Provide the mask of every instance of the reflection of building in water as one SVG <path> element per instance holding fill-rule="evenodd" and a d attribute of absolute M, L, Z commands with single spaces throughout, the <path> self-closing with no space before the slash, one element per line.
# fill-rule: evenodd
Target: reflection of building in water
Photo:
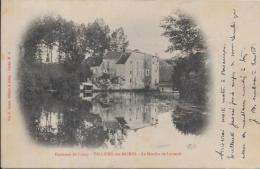
<path fill-rule="evenodd" d="M 160 112 L 168 107 L 171 99 L 152 95 L 140 92 L 132 93 L 134 92 L 120 92 L 106 93 L 95 93 L 100 95 L 93 97 L 92 102 L 77 101 L 73 104 L 66 102 L 60 102 L 54 99 L 47 99 L 47 101 L 38 105 L 34 105 L 29 114 L 33 120 L 30 123 L 31 131 L 35 139 L 36 140 L 41 143 L 45 143 L 53 145 L 77 145 L 91 147 L 113 147 L 120 148 L 125 141 L 127 136 L 127 130 L 138 130 L 138 129 L 158 124 L 157 116 Z"/>
<path fill-rule="evenodd" d="M 112 93 L 108 96 L 109 95 L 103 96 L 107 98 L 104 100 L 109 100 L 108 106 L 105 106 L 105 104 L 100 103 L 102 99 L 101 98 L 96 100 L 97 101 L 93 103 L 93 113 L 97 113 L 101 116 L 102 120 L 105 125 L 109 123 L 118 122 L 118 118 L 124 119 L 125 122 L 128 127 L 135 130 L 141 128 L 148 126 L 154 125 L 156 124 L 158 120 L 157 115 L 158 111 L 157 104 L 149 103 L 151 101 L 148 99 L 144 97 L 146 96 L 133 93 Z"/>
<path fill-rule="evenodd" d="M 156 105 L 151 103 L 149 105 L 148 103 L 145 107 L 144 121 L 153 125 L 157 124 L 158 120 L 157 116 L 158 112 L 158 108 L 156 103 Z"/>

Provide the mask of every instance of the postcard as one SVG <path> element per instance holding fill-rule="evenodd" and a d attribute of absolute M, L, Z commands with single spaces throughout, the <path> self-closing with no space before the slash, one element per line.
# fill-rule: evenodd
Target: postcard
<path fill-rule="evenodd" d="M 260 168 L 260 162 L 260 83 L 260 64 L 258 64 L 260 44 L 260 1 L 214 0 L 210 1 L 202 0 L 195 1 L 187 0 L 128 0 L 124 1 L 114 0 L 1 0 L 1 11 L 1 168 L 8 168 Z"/>

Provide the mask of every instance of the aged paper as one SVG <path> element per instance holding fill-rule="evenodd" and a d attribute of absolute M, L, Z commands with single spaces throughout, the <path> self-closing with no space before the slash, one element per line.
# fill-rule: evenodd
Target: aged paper
<path fill-rule="evenodd" d="M 260 66 L 258 62 L 260 45 L 260 1 L 214 1 L 198 0 L 170 1 L 150 0 L 130 1 L 52 0 L 2 0 L 1 8 L 1 167 L 8 168 L 184 168 L 260 168 L 260 124 L 259 93 L 260 81 L 259 76 Z"/>

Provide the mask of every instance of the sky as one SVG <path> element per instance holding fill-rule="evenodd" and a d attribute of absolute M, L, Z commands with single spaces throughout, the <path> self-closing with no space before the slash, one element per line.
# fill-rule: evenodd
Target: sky
<path fill-rule="evenodd" d="M 25 19 L 19 20 L 24 26 L 24 28 L 28 27 L 31 21 L 39 16 L 48 15 L 60 15 L 67 20 L 71 20 L 79 24 L 83 23 L 86 24 L 93 21 L 97 18 L 103 18 L 106 24 L 108 24 L 111 29 L 111 31 L 122 26 L 129 41 L 129 49 L 138 49 L 143 52 L 155 55 L 156 53 L 161 58 L 169 58 L 173 56 L 173 54 L 167 53 L 165 51 L 170 43 L 169 43 L 167 38 L 161 36 L 163 30 L 160 26 L 160 22 L 163 18 L 165 16 L 169 15 L 175 8 L 174 6 L 170 6 L 169 3 L 160 3 L 164 1 L 145 0 L 137 1 L 116 1 L 99 0 L 95 1 L 91 0 L 87 1 L 79 0 L 71 1 L 67 0 L 61 1 L 56 0 L 50 1 L 36 1 L 27 0 L 19 6 L 19 11 L 25 14 L 20 17 L 25 17 Z"/>
<path fill-rule="evenodd" d="M 88 22 L 92 22 L 97 18 L 103 18 L 105 22 L 112 30 L 119 27 L 123 27 L 129 41 L 129 49 L 138 49 L 141 51 L 151 54 L 156 54 L 162 58 L 169 58 L 173 55 L 165 52 L 169 44 L 168 39 L 165 37 L 161 36 L 163 30 L 160 26 L 160 20 L 165 16 L 169 15 L 173 11 L 169 7 L 159 10 L 157 3 L 159 2 L 147 1 L 125 1 L 125 3 L 120 3 L 117 1 L 108 1 L 110 2 L 102 1 L 95 2 L 90 1 L 90 3 L 81 8 L 75 7 L 81 12 L 81 17 L 73 16 L 65 12 L 59 11 L 61 15 L 76 22 L 81 23 L 87 24 Z"/>
<path fill-rule="evenodd" d="M 68 21 L 71 20 L 79 24 L 88 24 L 98 18 L 103 18 L 105 22 L 110 27 L 111 31 L 122 26 L 129 41 L 129 49 L 138 49 L 143 52 L 154 55 L 156 55 L 163 59 L 174 57 L 174 53 L 166 53 L 165 51 L 170 44 L 167 38 L 162 36 L 163 30 L 160 26 L 160 23 L 163 18 L 171 14 L 176 10 L 183 10 L 185 13 L 190 12 L 194 15 L 191 11 L 196 11 L 200 16 L 204 16 L 204 10 L 198 10 L 200 6 L 198 2 L 194 6 L 194 1 L 188 0 L 177 0 L 173 1 L 169 0 L 43 0 L 39 1 L 31 0 L 18 1 L 10 0 L 5 2 L 5 8 L 2 13 L 6 15 L 10 15 L 8 21 L 2 21 L 12 25 L 16 25 L 15 32 L 8 37 L 9 40 L 3 45 L 9 48 L 12 46 L 19 46 L 11 41 L 14 39 L 21 39 L 33 20 L 41 16 L 48 15 L 59 15 Z M 3 28 L 9 31 L 8 25 L 4 25 Z M 198 18 L 195 15 L 194 18 Z"/>

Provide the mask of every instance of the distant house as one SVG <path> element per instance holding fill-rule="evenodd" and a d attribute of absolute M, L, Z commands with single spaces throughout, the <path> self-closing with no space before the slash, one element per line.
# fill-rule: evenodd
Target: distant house
<path fill-rule="evenodd" d="M 124 82 L 122 86 L 123 89 L 141 89 L 145 88 L 156 89 L 159 81 L 159 65 L 158 58 L 155 56 L 144 53 L 137 50 L 133 50 L 135 51 L 129 51 L 123 54 L 116 64 L 117 71 L 117 76 L 123 77 L 124 81 Z"/>
<path fill-rule="evenodd" d="M 148 78 L 148 83 L 149 81 L 148 85 L 146 80 L 146 85 L 148 86 L 145 86 L 152 89 L 156 89 L 158 88 L 159 78 L 159 59 L 158 57 L 153 55 L 145 54 L 145 77 Z"/>
<path fill-rule="evenodd" d="M 90 64 L 93 75 L 94 80 L 96 80 L 96 78 L 101 76 L 105 73 L 106 74 L 110 74 L 108 75 L 114 76 L 116 75 L 116 71 L 115 64 L 121 56 L 123 54 L 120 52 L 112 52 L 110 51 L 105 53 L 101 61 L 95 61 L 95 59 L 94 57 L 88 58 L 89 66 Z"/>
<path fill-rule="evenodd" d="M 128 52 L 123 54 L 116 64 L 117 72 L 117 76 L 119 76 L 123 78 L 124 80 L 121 87 L 123 88 L 121 89 L 140 89 L 145 88 L 144 81 L 144 59 L 141 54 Z"/>
<path fill-rule="evenodd" d="M 173 87 L 172 83 L 164 82 L 165 83 L 161 83 L 160 82 L 159 87 L 160 92 L 164 92 L 169 93 L 173 92 Z"/>
<path fill-rule="evenodd" d="M 159 60 L 157 56 L 152 55 L 141 52 L 137 50 L 129 50 L 126 52 L 114 52 L 110 51 L 105 53 L 102 63 L 90 66 L 93 73 L 94 80 L 101 76 L 105 73 L 105 74 L 109 75 L 110 80 L 113 85 L 107 88 L 112 89 L 114 85 L 117 89 L 142 89 L 146 88 L 153 89 L 157 89 L 159 81 Z M 118 83 L 116 85 L 113 83 Z"/>

